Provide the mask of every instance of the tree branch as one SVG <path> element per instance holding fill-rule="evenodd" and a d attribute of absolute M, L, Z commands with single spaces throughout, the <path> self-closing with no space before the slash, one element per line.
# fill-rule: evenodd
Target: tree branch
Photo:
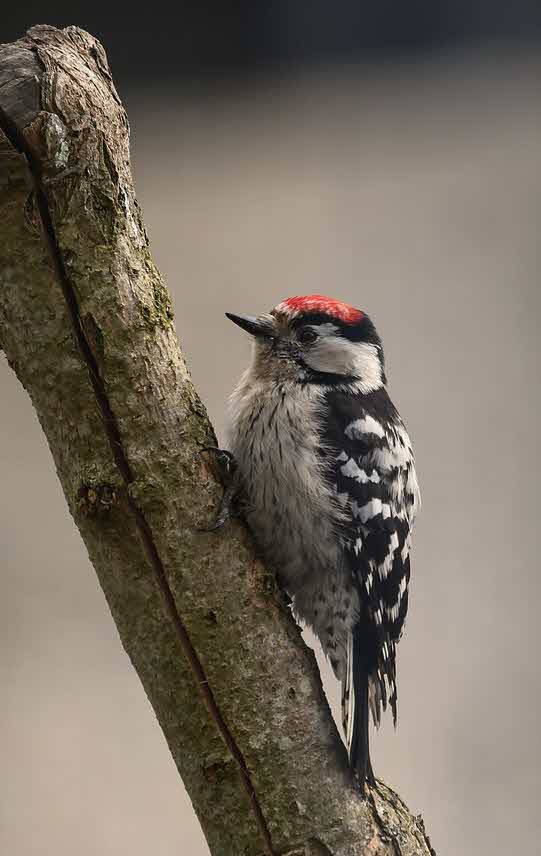
<path fill-rule="evenodd" d="M 203 406 L 195 393 L 174 331 L 171 301 L 151 256 L 130 173 L 128 123 L 112 81 L 103 48 L 92 36 L 73 26 L 63 30 L 35 26 L 18 42 L 0 47 L 0 341 L 9 363 L 30 395 L 49 444 L 70 511 L 86 545 L 124 645 L 150 699 L 214 856 L 279 856 L 350 856 L 364 854 L 424 856 L 432 852 L 422 824 L 385 785 L 363 802 L 352 786 L 342 745 L 323 694 L 314 658 L 304 645 L 297 628 L 272 594 L 272 581 L 256 558 L 246 531 L 237 523 L 218 536 L 196 531 L 211 518 L 221 492 L 201 450 L 216 441 Z"/>

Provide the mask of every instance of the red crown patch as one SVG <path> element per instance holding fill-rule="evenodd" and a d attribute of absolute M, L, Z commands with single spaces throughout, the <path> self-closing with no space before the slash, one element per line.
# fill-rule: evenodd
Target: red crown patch
<path fill-rule="evenodd" d="M 306 313 L 324 313 L 346 324 L 358 324 L 363 319 L 364 312 L 336 299 L 322 295 L 314 294 L 315 295 L 295 296 L 287 299 L 281 302 L 276 308 L 276 312 L 285 314 L 291 317 Z"/>

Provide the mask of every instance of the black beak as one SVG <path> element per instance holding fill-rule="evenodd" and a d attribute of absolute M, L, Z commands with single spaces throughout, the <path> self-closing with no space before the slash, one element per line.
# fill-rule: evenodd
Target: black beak
<path fill-rule="evenodd" d="M 269 320 L 243 315 L 237 315 L 226 312 L 225 314 L 227 318 L 252 335 L 257 336 L 272 337 L 275 333 L 272 322 Z"/>

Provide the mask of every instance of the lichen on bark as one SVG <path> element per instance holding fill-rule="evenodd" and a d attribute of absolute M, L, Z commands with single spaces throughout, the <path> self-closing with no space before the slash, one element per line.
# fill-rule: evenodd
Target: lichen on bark
<path fill-rule="evenodd" d="M 152 259 L 130 172 L 128 123 L 99 41 L 75 26 L 62 30 L 44 26 L 32 28 L 20 41 L 0 48 L 0 338 L 7 359 L 29 394 L 48 441 L 71 514 L 83 538 L 124 645 L 148 695 L 214 856 L 395 854 L 425 856 L 431 852 L 422 824 L 384 784 L 363 802 L 350 781 L 345 752 L 324 697 L 314 657 L 304 646 L 298 629 L 273 596 L 245 529 L 237 523 L 218 536 L 198 532 L 201 523 L 210 519 L 221 492 L 202 449 L 216 440 L 193 385 L 176 337 L 170 296 Z"/>

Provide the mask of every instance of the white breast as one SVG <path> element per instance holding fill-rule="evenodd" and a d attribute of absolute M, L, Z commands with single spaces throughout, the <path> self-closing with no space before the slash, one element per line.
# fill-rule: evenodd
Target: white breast
<path fill-rule="evenodd" d="M 319 566 L 336 563 L 337 543 L 333 534 L 335 502 L 329 485 L 322 472 L 322 454 L 319 430 L 322 393 L 318 388 L 283 382 L 255 382 L 249 371 L 242 378 L 231 399 L 230 408 L 229 448 L 237 460 L 246 503 L 245 516 L 254 535 L 280 575 L 282 583 L 293 593 L 302 583 L 304 577 Z"/>

